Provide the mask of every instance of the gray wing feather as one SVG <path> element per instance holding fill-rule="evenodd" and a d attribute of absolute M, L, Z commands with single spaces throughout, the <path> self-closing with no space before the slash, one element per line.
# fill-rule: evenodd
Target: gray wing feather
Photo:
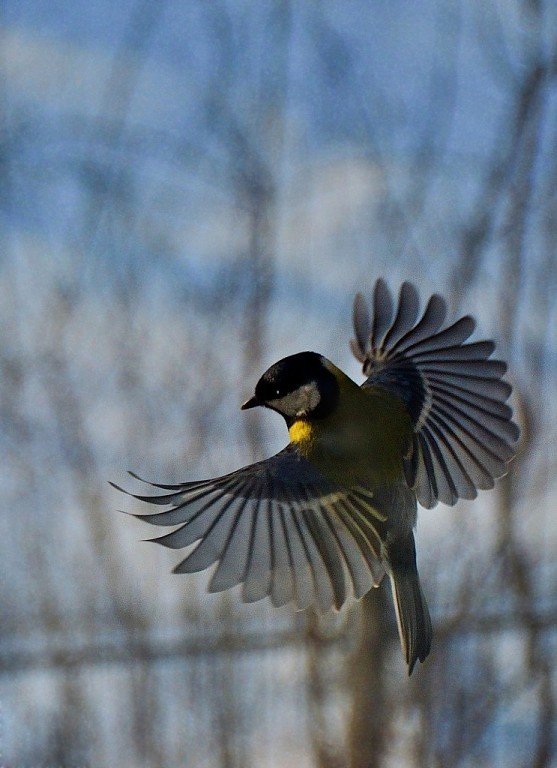
<path fill-rule="evenodd" d="M 405 477 L 423 506 L 432 507 L 439 501 L 452 505 L 460 498 L 474 498 L 478 489 L 493 488 L 494 479 L 506 473 L 508 462 L 515 456 L 519 430 L 512 420 L 512 411 L 506 402 L 511 392 L 511 385 L 502 379 L 508 368 L 503 361 L 489 359 L 496 347 L 492 341 L 467 342 L 475 328 L 475 319 L 466 315 L 443 329 L 446 313 L 446 302 L 436 294 L 431 297 L 421 318 L 417 323 L 418 299 L 416 289 L 407 282 L 402 285 L 393 320 L 393 301 L 385 282 L 378 279 L 373 294 L 371 318 L 360 297 L 354 311 L 355 337 L 351 346 L 367 377 L 362 387 L 383 387 L 400 397 L 408 409 L 415 431 L 412 454 L 404 462 Z M 368 337 L 363 333 L 371 326 Z"/>
<path fill-rule="evenodd" d="M 297 501 L 291 501 L 283 510 L 283 521 L 287 532 L 296 604 L 299 609 L 307 608 L 316 602 L 322 607 L 316 582 L 315 573 L 314 554 L 304 535 L 304 530 L 298 518 Z"/>
<path fill-rule="evenodd" d="M 315 544 L 319 561 L 319 572 L 315 569 L 316 586 L 324 590 L 324 596 L 329 608 L 334 605 L 338 610 L 348 598 L 348 591 L 345 574 L 346 567 L 342 552 L 323 518 L 324 509 L 321 505 L 317 514 L 307 510 L 302 510 L 302 515 L 305 519 L 305 529 L 311 536 Z"/>
<path fill-rule="evenodd" d="M 371 521 L 376 514 L 369 505 L 370 496 L 362 489 L 341 489 L 328 482 L 310 463 L 289 447 L 276 456 L 220 478 L 165 487 L 169 493 L 150 496 L 137 495 L 138 500 L 170 506 L 166 511 L 135 516 L 156 526 L 174 526 L 171 532 L 150 540 L 172 549 L 182 549 L 198 543 L 173 570 L 178 573 L 196 572 L 217 564 L 209 585 L 210 591 L 219 591 L 241 584 L 244 601 L 251 602 L 269 595 L 274 605 L 282 605 L 294 600 L 300 609 L 316 604 L 322 610 L 341 607 L 351 593 L 359 598 L 383 577 L 385 569 L 381 559 L 381 541 Z"/>
<path fill-rule="evenodd" d="M 278 607 L 286 604 L 294 598 L 294 585 L 291 561 L 290 549 L 287 537 L 283 512 L 279 503 L 271 500 L 270 506 L 272 522 L 271 531 L 273 569 L 270 595 L 272 603 Z"/>
<path fill-rule="evenodd" d="M 198 546 L 176 567 L 175 572 L 182 573 L 198 572 L 207 568 L 223 556 L 230 537 L 241 513 L 245 499 L 238 504 L 231 501 L 226 507 L 230 509 L 224 509 L 219 513 L 206 532 L 204 532 Z M 183 531 L 187 532 L 187 527 L 175 532 L 176 536 Z M 159 540 L 155 539 L 159 543 L 164 543 Z M 240 510 L 236 509 L 240 505 Z M 229 514 L 224 514 L 225 510 Z"/>
<path fill-rule="evenodd" d="M 333 507 L 330 514 L 327 509 L 323 509 L 323 518 L 336 540 L 337 544 L 341 550 L 348 569 L 353 587 L 355 597 L 359 599 L 369 591 L 374 584 L 374 577 L 364 554 L 358 545 L 356 537 L 350 531 L 341 521 L 338 511 Z"/>
<path fill-rule="evenodd" d="M 434 361 L 438 360 L 451 361 L 486 360 L 493 352 L 495 348 L 494 342 L 490 341 L 477 342 L 469 343 L 463 346 L 449 347 L 441 348 L 430 351 L 418 352 L 412 355 L 414 360 L 426 361 L 430 359 Z"/>
<path fill-rule="evenodd" d="M 352 350 L 359 361 L 364 362 L 365 358 L 366 348 L 371 332 L 371 321 L 367 305 L 364 298 L 361 293 L 357 293 L 355 297 L 353 308 L 353 321 L 356 337 L 356 341 L 352 342 Z"/>
<path fill-rule="evenodd" d="M 243 499 L 243 506 L 239 509 L 227 543 L 220 555 L 218 565 L 209 583 L 209 592 L 220 592 L 243 582 L 245 578 L 249 559 L 249 549 L 252 538 L 252 531 L 256 511 L 254 501 L 250 499 Z"/>
<path fill-rule="evenodd" d="M 350 503 L 350 499 L 345 499 L 338 501 L 335 505 L 335 515 L 338 520 L 342 522 L 345 530 L 349 532 L 352 539 L 355 543 L 364 559 L 368 570 L 372 579 L 373 586 L 378 586 L 385 574 L 386 570 L 380 554 L 380 541 L 378 546 L 378 539 L 376 531 L 370 533 L 366 527 L 362 527 L 359 518 L 359 514 Z"/>
<path fill-rule="evenodd" d="M 447 312 L 447 306 L 445 301 L 439 294 L 433 294 L 428 301 L 426 308 L 419 322 L 392 347 L 392 351 L 402 352 L 412 345 L 416 344 L 426 338 L 430 337 L 438 331 L 445 319 Z"/>
<path fill-rule="evenodd" d="M 259 499 L 257 503 L 257 512 L 254 516 L 254 522 L 252 530 L 252 537 L 249 547 L 249 556 L 246 576 L 244 581 L 242 595 L 244 602 L 254 602 L 263 598 L 269 594 L 271 585 L 272 563 L 270 523 L 270 512 L 268 508 L 268 501 L 263 502 Z"/>
<path fill-rule="evenodd" d="M 389 290 L 384 280 L 378 279 L 375 285 L 373 296 L 373 306 L 374 308 L 371 331 L 371 349 L 379 349 L 382 345 L 382 341 L 392 321 L 393 309 L 393 301 Z"/>
<path fill-rule="evenodd" d="M 383 338 L 381 346 L 386 349 L 390 348 L 396 344 L 415 324 L 419 310 L 419 296 L 414 286 L 408 282 L 404 282 L 401 287 L 399 297 L 398 307 L 395 319 Z"/>
<path fill-rule="evenodd" d="M 470 316 L 465 316 L 454 323 L 445 329 L 425 338 L 406 347 L 404 351 L 413 355 L 436 350 L 440 350 L 449 346 L 462 344 L 468 339 L 475 329 L 475 320 Z"/>
<path fill-rule="evenodd" d="M 315 538 L 311 531 L 313 520 L 308 514 L 304 514 L 301 507 L 294 509 L 294 516 L 298 522 L 298 529 L 303 540 L 306 553 L 307 561 L 309 563 L 313 579 L 317 604 L 320 610 L 324 612 L 330 610 L 335 603 L 335 598 L 333 586 L 333 574 L 328 571 Z"/>

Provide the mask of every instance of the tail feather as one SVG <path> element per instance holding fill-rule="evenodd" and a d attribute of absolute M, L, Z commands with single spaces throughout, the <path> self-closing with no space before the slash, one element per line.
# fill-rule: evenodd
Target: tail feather
<path fill-rule="evenodd" d="M 391 570 L 390 577 L 400 639 L 402 648 L 408 668 L 410 676 L 418 658 L 422 663 L 429 654 L 432 638 L 432 626 L 428 606 L 420 585 L 418 573 L 415 566 L 412 570 L 396 568 Z"/>
<path fill-rule="evenodd" d="M 395 532 L 391 530 L 386 536 L 386 550 L 391 584 L 401 646 L 411 675 L 417 659 L 423 662 L 429 653 L 432 639 L 432 625 L 427 603 L 420 584 L 416 561 L 415 541 L 412 530 L 399 530 Z"/>

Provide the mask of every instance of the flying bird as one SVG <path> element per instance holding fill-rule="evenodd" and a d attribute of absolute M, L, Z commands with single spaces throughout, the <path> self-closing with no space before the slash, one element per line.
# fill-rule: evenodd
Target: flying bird
<path fill-rule="evenodd" d="M 430 509 L 439 501 L 452 506 L 460 499 L 475 499 L 478 489 L 489 489 L 506 471 L 520 433 L 507 402 L 512 388 L 503 378 L 507 364 L 490 358 L 496 345 L 491 341 L 467 342 L 476 327 L 473 317 L 465 316 L 446 326 L 447 303 L 438 293 L 431 296 L 420 316 L 418 291 L 410 282 L 403 282 L 396 303 L 384 279 L 375 282 L 370 311 L 362 294 L 355 295 L 351 349 L 364 368 L 365 381 L 359 386 L 324 356 L 310 351 L 294 354 L 272 365 L 257 382 L 254 394 L 241 408 L 266 407 L 283 416 L 291 440 L 277 455 L 220 477 L 171 485 L 149 483 L 164 494 L 130 496 L 168 510 L 135 516 L 155 526 L 172 526 L 172 531 L 152 540 L 176 550 L 198 544 L 173 570 L 177 573 L 197 572 L 217 563 L 208 590 L 218 592 L 241 584 L 243 601 L 252 602 L 269 596 L 276 607 L 293 601 L 300 610 L 313 606 L 322 612 L 340 608 L 350 596 L 359 599 L 389 575 L 401 645 L 409 672 L 429 655 L 432 637 L 431 619 L 418 574 L 413 530 L 417 520 L 417 504 Z"/>

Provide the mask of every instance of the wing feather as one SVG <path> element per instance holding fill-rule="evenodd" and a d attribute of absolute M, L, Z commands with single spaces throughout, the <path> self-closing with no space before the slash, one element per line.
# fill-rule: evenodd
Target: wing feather
<path fill-rule="evenodd" d="M 304 507 L 297 506 L 294 511 L 294 515 L 298 520 L 299 530 L 305 545 L 308 560 L 312 572 L 317 604 L 320 610 L 325 612 L 331 609 L 335 603 L 335 596 L 333 586 L 333 577 L 329 572 L 324 561 L 319 547 L 312 530 L 311 516 Z"/>
<path fill-rule="evenodd" d="M 393 309 L 393 301 L 389 290 L 384 280 L 378 279 L 375 285 L 373 297 L 373 304 L 374 310 L 371 331 L 371 350 L 377 350 L 382 348 L 382 340 L 392 321 Z"/>
<path fill-rule="evenodd" d="M 464 316 L 445 329 L 405 348 L 406 355 L 411 354 L 413 356 L 419 353 L 430 352 L 436 350 L 440 350 L 448 346 L 459 345 L 463 344 L 475 330 L 475 320 L 470 316 Z"/>
<path fill-rule="evenodd" d="M 353 344 L 352 349 L 353 353 L 360 362 L 364 362 L 365 358 L 366 348 L 370 336 L 371 328 L 371 322 L 367 305 L 363 296 L 361 293 L 357 293 L 355 297 L 353 309 L 353 323 L 355 330 L 356 340 Z"/>
<path fill-rule="evenodd" d="M 445 300 L 437 294 L 433 294 L 428 301 L 426 308 L 419 322 L 400 339 L 392 348 L 392 352 L 397 352 L 402 353 L 409 347 L 436 333 L 443 323 L 446 317 L 447 309 Z"/>
<path fill-rule="evenodd" d="M 239 508 L 232 526 L 226 543 L 220 555 L 218 565 L 209 583 L 209 592 L 219 592 L 244 582 L 249 560 L 249 550 L 256 509 L 252 499 L 245 498 Z"/>
<path fill-rule="evenodd" d="M 460 361 L 473 361 L 486 360 L 493 352 L 495 348 L 494 342 L 490 341 L 483 341 L 464 344 L 461 346 L 451 346 L 430 351 L 420 352 L 413 354 L 414 363 L 418 360 L 424 362 L 429 360 Z"/>
<path fill-rule="evenodd" d="M 351 594 L 360 597 L 384 575 L 381 540 L 373 521 L 383 519 L 373 506 L 374 496 L 363 487 L 341 488 L 331 483 L 291 446 L 273 457 L 222 477 L 165 488 L 169 493 L 155 496 L 155 505 L 168 505 L 166 510 L 136 517 L 155 526 L 171 526 L 170 532 L 151 540 L 171 549 L 181 549 L 197 544 L 174 569 L 177 573 L 197 572 L 217 563 L 208 590 L 216 592 L 241 584 L 243 599 L 248 603 L 269 596 L 275 605 L 283 605 L 293 600 L 301 609 L 315 604 L 322 610 L 339 609 Z M 151 502 L 152 496 L 131 494 L 140 501 Z"/>
<path fill-rule="evenodd" d="M 283 513 L 280 503 L 270 499 L 271 518 L 273 522 L 271 531 L 272 531 L 273 571 L 271 590 L 271 599 L 274 605 L 278 607 L 286 604 L 292 600 L 295 594 L 290 549 Z"/>
<path fill-rule="evenodd" d="M 382 348 L 390 348 L 396 344 L 415 324 L 419 310 L 419 296 L 414 286 L 408 282 L 404 282 L 401 287 L 400 292 L 398 306 L 394 321 L 386 333 L 382 342 Z"/>
<path fill-rule="evenodd" d="M 133 516 L 154 525 L 166 527 L 189 523 L 209 509 L 213 507 L 222 499 L 227 498 L 228 493 L 235 483 L 231 481 L 227 486 L 221 486 L 214 488 L 205 488 L 201 493 L 186 493 L 180 497 L 180 503 L 170 510 L 147 514 L 137 514 Z M 133 495 L 135 498 L 145 502 L 145 498 Z"/>
<path fill-rule="evenodd" d="M 295 589 L 295 598 L 298 609 L 303 609 L 312 605 L 316 598 L 316 577 L 312 560 L 312 555 L 304 536 L 303 526 L 299 519 L 299 504 L 298 500 L 292 500 L 284 517 L 289 529 L 289 538 L 291 549 L 292 567 Z"/>
<path fill-rule="evenodd" d="M 486 397 L 497 401 L 503 403 L 508 399 L 512 391 L 511 385 L 506 381 L 491 379 L 469 374 L 454 375 L 444 372 L 438 376 L 430 373 L 428 376 L 428 383 L 444 386 L 448 389 L 458 392 L 475 394 L 481 397 Z"/>
<path fill-rule="evenodd" d="M 321 578 L 328 583 L 326 598 L 328 605 L 328 609 L 334 604 L 335 608 L 340 609 L 348 597 L 348 593 L 345 572 L 345 567 L 342 552 L 330 531 L 323 517 L 326 508 L 321 503 L 316 512 L 307 508 L 302 509 L 301 513 L 305 523 L 306 529 L 310 534 L 315 544 L 321 562 L 320 567 L 320 573 L 315 572 L 315 576 Z"/>
<path fill-rule="evenodd" d="M 376 542 L 370 540 L 354 515 L 353 510 L 347 500 L 347 499 L 335 501 L 335 508 L 338 519 L 343 525 L 345 530 L 350 533 L 351 537 L 357 546 L 365 560 L 367 566 L 372 577 L 373 586 L 378 586 L 386 572 Z"/>
<path fill-rule="evenodd" d="M 453 483 L 458 498 L 469 499 L 473 499 L 477 497 L 477 492 L 476 487 L 470 478 L 462 462 L 444 432 L 438 428 L 434 421 L 426 428 L 428 433 L 432 434 L 431 442 L 435 443 L 435 440 L 444 447 L 443 455 L 446 467 L 445 471 L 450 477 Z"/>
<path fill-rule="evenodd" d="M 352 536 L 344 525 L 340 522 L 338 513 L 335 504 L 331 504 L 329 509 L 323 508 L 322 512 L 324 520 L 335 539 L 346 563 L 350 575 L 354 596 L 358 599 L 368 592 L 374 584 L 374 580 L 366 559 L 357 543 L 356 538 Z"/>
<path fill-rule="evenodd" d="M 254 521 L 250 543 L 249 560 L 242 594 L 244 602 L 254 602 L 264 598 L 270 591 L 273 566 L 272 560 L 270 512 L 267 499 L 263 501 L 260 494 L 256 503 L 258 511 L 254 515 Z"/>
<path fill-rule="evenodd" d="M 428 445 L 435 478 L 437 482 L 437 496 L 440 501 L 449 505 L 454 505 L 458 497 L 455 482 L 452 477 L 442 452 L 432 434 L 428 428 L 424 426 L 423 431 L 424 438 Z"/>
<path fill-rule="evenodd" d="M 356 340 L 352 345 L 363 364 L 363 372 L 368 377 L 362 386 L 372 392 L 379 386 L 391 392 L 404 401 L 413 424 L 415 433 L 410 454 L 403 461 L 406 480 L 423 506 L 432 507 L 439 501 L 452 505 L 460 498 L 474 498 L 478 489 L 493 487 L 494 479 L 506 473 L 508 462 L 515 456 L 519 430 L 512 420 L 512 410 L 506 402 L 512 391 L 510 384 L 502 378 L 508 370 L 505 361 L 490 359 L 496 347 L 492 341 L 468 341 L 476 326 L 472 316 L 463 316 L 445 328 L 446 302 L 436 294 L 431 297 L 422 316 L 416 324 L 418 302 L 416 289 L 405 282 L 401 288 L 396 309 L 386 283 L 380 279 L 375 286 L 370 321 L 366 320 L 370 314 L 360 298 L 354 314 Z M 371 326 L 369 340 L 363 332 Z"/>
<path fill-rule="evenodd" d="M 203 533 L 201 540 L 194 550 L 188 555 L 175 572 L 184 573 L 196 572 L 206 569 L 222 557 L 245 505 L 245 499 L 230 499 L 211 524 L 207 531 Z M 187 532 L 187 526 L 171 535 L 179 536 L 183 531 Z M 177 540 L 173 542 L 175 547 L 182 546 Z"/>
<path fill-rule="evenodd" d="M 432 381 L 430 381 L 430 388 L 436 395 L 439 399 L 443 399 L 447 402 L 458 404 L 462 404 L 474 408 L 484 416 L 492 416 L 511 425 L 512 409 L 506 403 L 481 395 L 476 394 L 468 390 L 452 388 L 443 384 L 439 385 Z M 515 424 L 513 431 L 514 435 L 513 440 L 518 439 L 518 429 Z"/>

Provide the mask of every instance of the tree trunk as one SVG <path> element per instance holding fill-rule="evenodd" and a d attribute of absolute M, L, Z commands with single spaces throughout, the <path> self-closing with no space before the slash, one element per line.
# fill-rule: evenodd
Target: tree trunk
<path fill-rule="evenodd" d="M 389 721 L 388 703 L 384 670 L 390 641 L 390 630 L 391 622 L 386 619 L 390 605 L 388 586 L 384 581 L 379 588 L 371 590 L 361 601 L 361 618 L 359 643 L 348 663 L 348 682 L 352 695 L 352 711 L 349 726 L 348 743 L 350 768 L 377 768 L 382 765 L 388 741 Z"/>

